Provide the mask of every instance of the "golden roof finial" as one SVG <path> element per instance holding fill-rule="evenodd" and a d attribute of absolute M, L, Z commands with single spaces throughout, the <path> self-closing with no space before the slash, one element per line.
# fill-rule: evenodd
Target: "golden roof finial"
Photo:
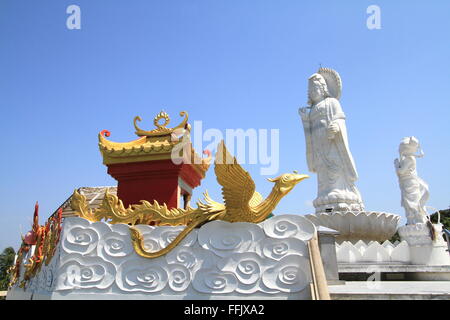
<path fill-rule="evenodd" d="M 141 136 L 151 136 L 149 137 L 158 136 L 169 135 L 177 129 L 185 129 L 187 124 L 188 118 L 188 113 L 185 111 L 180 112 L 180 116 L 184 117 L 183 121 L 177 126 L 173 128 L 166 128 L 170 121 L 169 115 L 165 112 L 161 110 L 155 117 L 153 122 L 156 128 L 156 129 L 150 131 L 146 131 L 141 129 L 137 126 L 137 121 L 143 121 L 138 115 L 134 119 L 134 126 L 136 130 L 136 135 Z M 159 123 L 162 118 L 164 121 L 163 123 Z"/>

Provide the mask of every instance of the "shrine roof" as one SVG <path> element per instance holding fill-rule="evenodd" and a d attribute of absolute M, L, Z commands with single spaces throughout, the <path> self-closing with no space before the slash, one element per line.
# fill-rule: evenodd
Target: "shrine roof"
<path fill-rule="evenodd" d="M 139 138 L 129 142 L 114 142 L 107 139 L 110 135 L 110 132 L 106 130 L 101 131 L 98 136 L 99 142 L 99 148 L 103 158 L 103 163 L 106 165 L 122 163 L 138 162 L 178 158 L 187 159 L 184 163 L 190 163 L 203 177 L 209 166 L 209 162 L 210 158 L 203 158 L 195 152 L 192 146 L 190 138 L 190 126 L 187 122 L 188 118 L 187 112 L 181 112 L 180 115 L 185 117 L 180 124 L 173 128 L 167 128 L 170 119 L 166 112 L 160 112 L 153 120 L 156 129 L 148 131 L 143 130 L 138 127 L 137 122 L 142 120 L 138 115 L 134 120 L 135 133 Z M 180 146 L 175 150 L 173 149 L 177 146 Z M 164 119 L 164 123 L 159 122 Z"/>
<path fill-rule="evenodd" d="M 124 162 L 118 159 L 128 158 L 124 161 L 129 162 L 131 157 L 150 155 L 162 155 L 161 159 L 169 158 L 173 147 L 179 143 L 179 141 L 173 141 L 170 136 L 152 137 L 148 137 L 144 136 L 130 142 L 124 142 L 124 143 L 109 141 L 103 135 L 104 131 L 99 134 L 99 148 L 104 157 L 104 163 L 109 164 L 119 162 Z"/>
<path fill-rule="evenodd" d="M 106 189 L 108 189 L 109 194 L 116 195 L 117 191 L 117 186 L 98 186 L 96 187 L 81 187 L 77 189 L 78 193 L 86 197 L 86 200 L 89 206 L 89 209 L 95 209 L 99 207 L 103 201 Z M 57 209 L 54 214 L 55 214 L 61 207 L 63 211 L 62 216 L 65 217 L 69 217 L 76 216 L 70 205 L 70 202 L 72 198 L 72 195 L 64 201 Z"/>

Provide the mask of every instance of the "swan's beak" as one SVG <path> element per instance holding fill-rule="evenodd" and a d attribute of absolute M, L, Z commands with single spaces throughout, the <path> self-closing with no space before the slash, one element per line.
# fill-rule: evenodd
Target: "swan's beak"
<path fill-rule="evenodd" d="M 300 182 L 305 179 L 309 178 L 309 176 L 305 174 L 298 174 L 294 173 L 293 176 L 294 174 L 294 181 L 296 184 Z"/>
<path fill-rule="evenodd" d="M 309 176 L 304 174 L 298 174 L 295 172 L 291 174 L 290 175 L 289 180 L 287 184 L 287 185 L 280 186 L 280 192 L 285 195 L 289 192 L 300 182 L 305 179 L 309 178 Z"/>

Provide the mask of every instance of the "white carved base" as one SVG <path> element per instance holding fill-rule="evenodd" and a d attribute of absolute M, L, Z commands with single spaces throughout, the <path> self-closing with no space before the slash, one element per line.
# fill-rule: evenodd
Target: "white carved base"
<path fill-rule="evenodd" d="M 383 212 L 366 212 L 368 211 L 354 212 L 351 211 L 347 212 L 342 212 L 322 213 L 310 214 L 305 216 L 317 226 L 322 226 L 336 230 L 340 233 L 335 240 L 339 243 L 345 241 L 349 241 L 355 243 L 361 240 L 367 242 L 374 241 L 383 242 L 390 239 L 396 233 L 400 216 Z"/>
<path fill-rule="evenodd" d="M 31 280 L 25 290 L 15 286 L 8 292 L 7 299 L 212 299 L 310 299 L 310 284 L 311 280 L 309 256 L 306 242 L 313 237 L 315 226 L 303 216 L 283 215 L 274 217 L 259 224 L 213 221 L 193 231 L 175 249 L 164 256 L 154 259 L 146 259 L 136 254 L 131 243 L 129 227 L 124 224 L 113 225 L 103 222 L 92 223 L 82 218 L 74 217 L 64 219 L 60 243 L 50 265 L 42 267 L 41 271 Z M 164 247 L 173 240 L 184 227 L 154 227 L 146 225 L 139 225 L 147 250 L 156 251 Z"/>
<path fill-rule="evenodd" d="M 340 244 L 336 244 L 337 263 L 360 264 L 365 264 L 369 263 L 374 264 L 411 264 L 409 245 L 406 241 L 391 243 L 390 241 L 386 241 L 382 244 L 376 241 L 373 241 L 367 244 L 362 241 L 359 241 L 355 244 L 345 241 Z"/>
<path fill-rule="evenodd" d="M 435 241 L 432 241 L 430 229 L 425 222 L 421 224 L 416 224 L 403 226 L 399 228 L 398 232 L 402 240 L 407 241 L 410 247 L 411 264 L 434 266 L 450 265 L 450 256 L 446 242 L 442 239 L 442 224 L 433 224 L 436 231 L 437 237 Z"/>
<path fill-rule="evenodd" d="M 333 193 L 320 196 L 313 200 L 313 204 L 315 208 L 315 213 L 330 212 L 342 212 L 355 211 L 353 212 L 365 211 L 364 205 L 360 198 L 356 193 L 352 192 L 348 192 L 342 191 L 338 192 L 334 191 Z"/>

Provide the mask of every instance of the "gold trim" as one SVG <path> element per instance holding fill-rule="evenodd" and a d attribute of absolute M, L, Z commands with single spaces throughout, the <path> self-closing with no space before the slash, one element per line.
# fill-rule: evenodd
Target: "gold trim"
<path fill-rule="evenodd" d="M 129 149 L 138 146 L 140 147 L 142 145 L 147 141 L 146 137 L 141 137 L 137 139 L 130 142 L 126 142 L 122 143 L 118 142 L 114 142 L 106 139 L 103 135 L 104 131 L 103 131 L 98 134 L 99 142 L 99 144 L 105 147 L 105 149 L 116 149 L 114 150 Z"/>
<path fill-rule="evenodd" d="M 125 157 L 112 157 L 105 155 L 104 154 L 103 160 L 103 164 L 107 165 L 112 164 L 128 163 L 139 162 L 149 161 L 160 160 L 164 160 L 171 159 L 171 153 L 164 153 L 160 154 L 154 154 L 140 155 Z"/>
<path fill-rule="evenodd" d="M 122 201 L 115 195 L 109 193 L 107 188 L 101 206 L 95 210 L 90 209 L 85 196 L 81 194 L 75 189 L 71 199 L 71 207 L 75 215 L 93 222 L 104 220 L 109 223 L 114 224 L 121 223 L 133 225 L 140 224 L 169 225 L 169 226 L 186 225 L 191 222 L 195 214 L 205 212 L 204 205 L 200 203 L 199 208 L 195 209 L 188 207 L 186 209 L 178 208 L 169 209 L 165 203 L 161 205 L 155 200 L 152 205 L 149 201 L 142 200 L 140 205 L 132 205 L 125 209 Z M 213 208 L 210 205 L 208 209 Z"/>

